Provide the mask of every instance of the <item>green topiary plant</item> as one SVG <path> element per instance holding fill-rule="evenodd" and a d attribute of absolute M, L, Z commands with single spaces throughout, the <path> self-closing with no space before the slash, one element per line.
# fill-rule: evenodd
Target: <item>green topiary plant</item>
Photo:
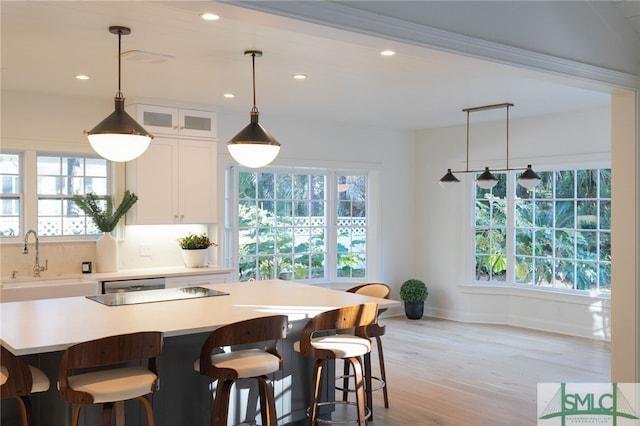
<path fill-rule="evenodd" d="M 112 232 L 115 228 L 118 222 L 137 201 L 138 196 L 126 189 L 121 203 L 114 211 L 113 206 L 113 201 L 112 197 L 108 195 L 101 197 L 93 193 L 88 193 L 84 196 L 76 194 L 73 198 L 74 203 L 89 217 L 92 219 L 98 229 L 102 232 Z M 105 205 L 103 209 L 102 204 L 103 199 Z"/>
<path fill-rule="evenodd" d="M 217 246 L 217 243 L 211 242 L 209 238 L 206 234 L 207 233 L 197 234 L 190 233 L 184 237 L 178 239 L 178 242 L 181 248 L 186 250 L 205 249 L 211 246 Z"/>
<path fill-rule="evenodd" d="M 428 290 L 426 285 L 423 281 L 416 279 L 409 279 L 402 284 L 400 290 L 400 297 L 403 301 L 408 302 L 424 302 L 428 295 Z"/>

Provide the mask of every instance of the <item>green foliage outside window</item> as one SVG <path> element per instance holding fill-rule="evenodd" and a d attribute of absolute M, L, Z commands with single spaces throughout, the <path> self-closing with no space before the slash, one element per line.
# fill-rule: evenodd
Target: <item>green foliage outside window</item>
<path fill-rule="evenodd" d="M 611 169 L 589 169 L 539 172 L 542 182 L 532 191 L 515 184 L 515 175 L 510 185 L 515 188 L 513 197 L 509 196 L 506 183 L 506 174 L 501 174 L 499 184 L 491 190 L 477 189 L 475 208 L 475 275 L 477 281 L 504 281 L 509 268 L 513 267 L 513 278 L 516 283 L 547 287 L 586 291 L 611 292 L 611 236 L 610 232 L 611 214 Z M 513 238 L 514 255 L 510 257 L 507 251 L 509 238 Z M 513 219 L 507 218 L 509 202 L 514 202 Z"/>
<path fill-rule="evenodd" d="M 327 179 L 326 175 L 239 172 L 238 210 L 239 228 L 239 276 L 241 281 L 267 279 L 305 280 L 326 278 L 327 254 L 327 235 L 328 229 L 326 207 L 328 200 L 326 186 Z M 340 176 L 346 189 L 343 194 L 338 196 L 337 262 L 336 267 L 338 276 L 347 277 L 365 276 L 365 264 L 366 208 L 362 197 L 351 195 L 366 193 L 366 187 L 362 188 L 362 183 L 350 176 Z"/>

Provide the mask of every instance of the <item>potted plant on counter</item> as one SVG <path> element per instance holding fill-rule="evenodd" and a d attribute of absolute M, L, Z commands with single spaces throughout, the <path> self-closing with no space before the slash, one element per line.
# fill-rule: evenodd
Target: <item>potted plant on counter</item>
<path fill-rule="evenodd" d="M 202 267 L 206 266 L 208 258 L 208 248 L 211 246 L 216 246 L 218 245 L 210 240 L 206 233 L 196 234 L 190 233 L 185 236 L 178 239 L 178 242 L 182 251 L 183 261 L 187 267 Z"/>
<path fill-rule="evenodd" d="M 426 284 L 422 281 L 418 279 L 409 279 L 402 284 L 400 290 L 400 298 L 404 301 L 405 315 L 410 319 L 421 319 L 424 311 L 424 302 L 428 295 L 428 290 Z"/>
<path fill-rule="evenodd" d="M 117 241 L 111 234 L 120 220 L 138 200 L 138 196 L 126 189 L 122 200 L 118 207 L 114 209 L 112 196 L 107 195 L 103 196 L 99 196 L 94 193 L 88 193 L 85 195 L 75 195 L 73 198 L 74 203 L 92 220 L 98 230 L 104 233 L 96 242 L 97 272 L 113 272 L 118 270 L 118 245 Z"/>

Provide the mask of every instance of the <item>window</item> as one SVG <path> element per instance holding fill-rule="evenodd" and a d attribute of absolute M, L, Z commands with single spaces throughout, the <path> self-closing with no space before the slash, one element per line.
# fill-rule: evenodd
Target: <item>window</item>
<path fill-rule="evenodd" d="M 0 195 L 0 237 L 14 237 L 20 234 L 21 211 L 23 203 L 22 198 L 22 186 L 21 182 L 22 170 L 22 157 L 18 154 L 8 154 L 2 153 L 0 156 L 0 176 L 2 188 Z"/>
<path fill-rule="evenodd" d="M 499 183 L 491 191 L 476 187 L 475 202 L 475 281 L 505 281 L 528 286 L 603 293 L 611 293 L 611 234 L 610 230 L 611 210 L 611 169 L 575 169 L 557 171 L 539 172 L 542 181 L 535 189 L 529 190 L 516 184 L 516 174 L 499 174 Z"/>
<path fill-rule="evenodd" d="M 100 233 L 91 220 L 86 218 L 83 212 L 72 201 L 73 195 L 93 192 L 99 195 L 108 195 L 108 174 L 107 161 L 103 159 L 78 156 L 68 156 L 37 155 L 38 231 L 39 236 L 62 236 L 96 234 Z"/>
<path fill-rule="evenodd" d="M 238 172 L 237 198 L 238 212 L 238 229 L 239 277 L 241 281 L 265 279 L 327 280 L 335 278 L 348 279 L 364 278 L 366 274 L 367 220 L 367 201 L 368 197 L 367 174 L 341 174 L 326 170 L 311 172 L 258 172 L 242 171 Z"/>
<path fill-rule="evenodd" d="M 337 177 L 338 208 L 337 223 L 337 276 L 343 278 L 360 278 L 365 277 L 366 269 L 366 247 L 367 225 L 366 205 L 367 197 L 367 180 L 365 175 L 355 175 L 351 176 L 341 175 Z"/>

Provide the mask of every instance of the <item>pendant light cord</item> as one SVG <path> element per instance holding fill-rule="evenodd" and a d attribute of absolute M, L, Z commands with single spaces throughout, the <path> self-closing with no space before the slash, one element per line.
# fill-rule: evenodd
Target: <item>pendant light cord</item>
<path fill-rule="evenodd" d="M 470 111 L 467 110 L 467 118 L 466 139 L 466 170 L 468 173 L 469 169 L 469 136 L 470 132 L 469 127 L 470 115 Z"/>
<path fill-rule="evenodd" d="M 255 59 L 256 53 L 254 52 L 250 55 L 252 55 L 252 70 L 253 78 L 252 76 L 253 82 L 253 105 L 252 112 L 258 112 L 258 110 L 256 106 L 256 89 L 255 68 Z"/>
<path fill-rule="evenodd" d="M 122 89 L 120 85 L 122 78 L 122 62 L 121 64 L 122 58 L 122 30 L 123 29 L 119 28 L 115 31 L 118 35 L 118 91 L 116 94 L 116 99 L 121 99 L 125 97 L 122 93 Z"/>
<path fill-rule="evenodd" d="M 510 105 L 508 103 L 506 106 L 506 167 L 508 171 L 509 169 L 509 109 Z"/>
<path fill-rule="evenodd" d="M 121 43 L 122 31 L 118 29 L 118 91 L 116 95 L 117 98 L 123 98 L 123 94 L 121 90 Z"/>
<path fill-rule="evenodd" d="M 122 54 L 120 53 L 122 50 L 122 31 L 118 31 L 118 94 L 121 99 L 122 95 L 122 91 L 120 87 L 121 74 L 122 66 L 120 62 L 122 59 Z"/>

